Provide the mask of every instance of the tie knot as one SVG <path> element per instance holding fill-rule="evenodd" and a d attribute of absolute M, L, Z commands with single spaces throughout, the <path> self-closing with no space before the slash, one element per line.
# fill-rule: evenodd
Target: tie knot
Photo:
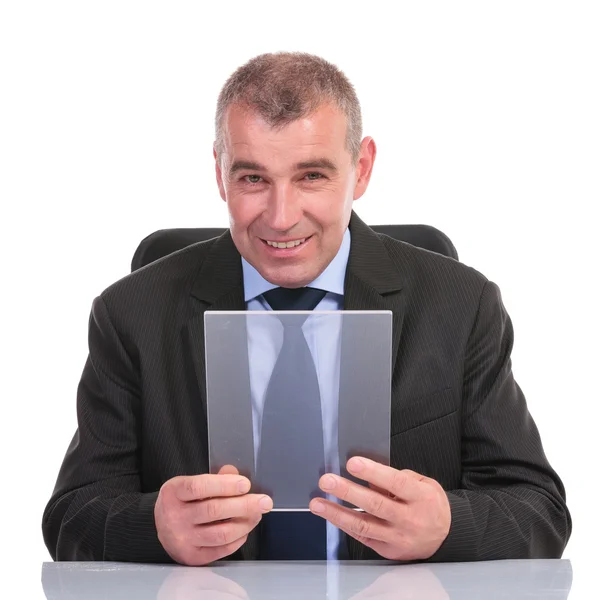
<path fill-rule="evenodd" d="M 314 288 L 306 287 L 292 289 L 279 287 L 264 293 L 263 296 L 267 301 L 273 310 L 282 311 L 305 310 L 309 311 L 314 309 L 325 296 L 326 292 L 322 290 Z"/>

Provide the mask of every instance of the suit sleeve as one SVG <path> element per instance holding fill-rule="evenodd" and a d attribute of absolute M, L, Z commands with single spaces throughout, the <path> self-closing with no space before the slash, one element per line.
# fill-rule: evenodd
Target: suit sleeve
<path fill-rule="evenodd" d="M 465 356 L 462 419 L 462 474 L 461 489 L 448 491 L 452 520 L 449 536 L 430 560 L 435 561 L 466 560 L 486 560 L 512 558 L 556 558 L 561 556 L 571 533 L 571 520 L 565 501 L 565 491 L 562 483 L 547 461 L 536 425 L 528 411 L 523 393 L 513 378 L 510 356 L 513 343 L 513 330 L 496 285 L 488 281 L 484 286 L 477 315 L 469 338 Z"/>
<path fill-rule="evenodd" d="M 115 330 L 104 302 L 100 296 L 93 303 L 89 326 L 89 353 L 78 388 L 77 401 L 78 428 L 68 449 L 58 476 L 54 492 L 44 512 L 42 527 L 46 546 L 54 560 L 86 561 L 91 560 L 157 562 L 173 562 L 158 540 L 154 520 L 154 507 L 158 493 L 142 493 L 139 465 L 140 443 L 140 379 L 133 346 L 127 347 Z"/>

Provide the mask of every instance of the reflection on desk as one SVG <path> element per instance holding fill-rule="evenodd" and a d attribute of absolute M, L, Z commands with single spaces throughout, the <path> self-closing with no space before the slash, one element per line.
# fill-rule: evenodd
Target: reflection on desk
<path fill-rule="evenodd" d="M 126 600 L 199 600 L 282 599 L 288 600 L 305 599 L 399 600 L 408 599 L 444 600 L 545 599 L 559 600 L 568 598 L 572 580 L 571 562 L 567 560 L 514 560 L 462 563 L 393 565 L 387 562 L 223 562 L 207 567 L 187 567 L 172 565 L 152 565 L 124 563 L 81 562 L 44 563 L 42 569 L 42 584 L 47 600 Z"/>

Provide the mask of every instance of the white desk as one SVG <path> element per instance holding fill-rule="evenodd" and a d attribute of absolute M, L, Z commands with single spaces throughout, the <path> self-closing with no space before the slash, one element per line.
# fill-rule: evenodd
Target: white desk
<path fill-rule="evenodd" d="M 368 562 L 225 562 L 209 567 L 191 567 L 121 563 L 44 563 L 42 567 L 42 585 L 47 600 L 217 600 L 264 599 L 291 600 L 302 599 L 319 600 L 358 599 L 481 600 L 531 600 L 566 599 L 569 595 L 573 575 L 570 560 L 532 560 L 528 561 L 496 561 L 467 563 L 421 564 L 392 566 L 388 563 Z"/>

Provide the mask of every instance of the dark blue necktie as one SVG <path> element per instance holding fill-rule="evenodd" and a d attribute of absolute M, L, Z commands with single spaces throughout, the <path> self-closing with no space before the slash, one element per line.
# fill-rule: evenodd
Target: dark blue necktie
<path fill-rule="evenodd" d="M 317 487 L 324 461 L 323 429 L 319 386 L 314 362 L 301 327 L 309 315 L 282 315 L 280 319 L 284 328 L 283 343 L 265 394 L 257 468 L 257 473 L 264 490 L 272 495 L 275 507 L 298 507 L 299 502 L 307 506 L 311 497 L 324 495 Z M 260 558 L 264 560 L 326 560 L 326 520 L 309 512 L 271 512 L 263 517 L 261 524 Z M 296 289 L 276 288 L 263 295 L 273 310 L 313 310 L 327 293 L 310 287 Z"/>

